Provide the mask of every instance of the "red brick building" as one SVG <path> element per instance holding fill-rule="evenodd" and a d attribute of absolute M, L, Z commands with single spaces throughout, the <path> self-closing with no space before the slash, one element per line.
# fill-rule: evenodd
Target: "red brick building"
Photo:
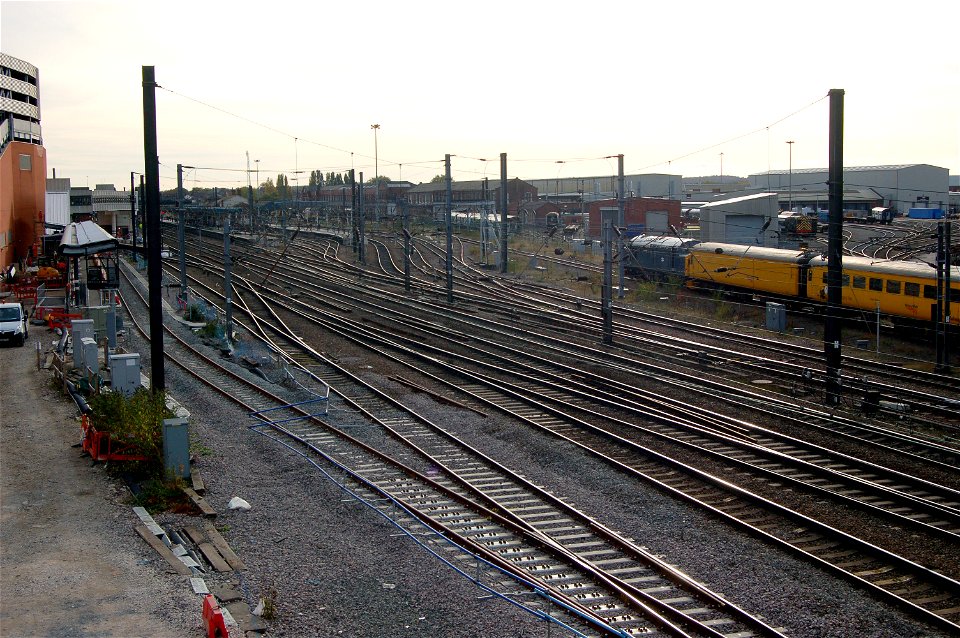
<path fill-rule="evenodd" d="M 655 198 L 643 198 L 636 197 L 624 199 L 624 211 L 625 227 L 637 234 L 644 233 L 651 234 L 670 233 L 671 224 L 679 230 L 681 223 L 681 204 L 679 200 Z M 596 200 L 585 204 L 585 211 L 588 216 L 587 231 L 588 236 L 598 240 L 601 236 L 602 224 L 601 209 L 617 207 L 617 199 Z"/>

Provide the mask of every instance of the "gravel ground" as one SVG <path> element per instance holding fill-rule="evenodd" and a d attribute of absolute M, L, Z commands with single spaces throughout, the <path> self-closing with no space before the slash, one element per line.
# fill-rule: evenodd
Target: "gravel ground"
<path fill-rule="evenodd" d="M 0 521 L 0 634 L 5 638 L 59 637 L 82 638 L 149 636 L 156 638 L 201 637 L 201 603 L 184 578 L 167 572 L 166 563 L 133 531 L 137 518 L 130 507 L 128 489 L 72 446 L 79 442 L 80 430 L 75 403 L 52 385 L 50 372 L 36 370 L 35 342 L 47 344 L 55 337 L 43 327 L 30 326 L 30 339 L 24 348 L 0 347 L 0 475 L 2 482 Z"/>
<path fill-rule="evenodd" d="M 478 599 L 480 592 L 427 556 L 359 506 L 342 500 L 344 496 L 299 457 L 247 430 L 248 417 L 168 366 L 167 388 L 193 411 L 193 435 L 211 453 L 198 456 L 196 464 L 208 482 L 208 497 L 221 514 L 224 535 L 250 567 L 241 584 L 252 603 L 271 587 L 276 588 L 279 619 L 271 624 L 271 635 L 328 635 L 384 635 L 479 636 L 546 635 L 543 625 L 501 603 Z M 470 442 L 617 529 L 751 611 L 758 612 L 793 636 L 862 637 L 941 636 L 845 583 L 734 530 L 707 515 L 666 498 L 639 482 L 615 473 L 573 448 L 499 416 L 487 418 L 436 404 L 428 398 L 409 394 L 385 378 L 390 367 L 342 340 L 316 336 L 323 349 L 397 395 L 421 413 L 441 423 Z M 225 503 L 235 494 L 253 503 L 250 513 L 228 512 Z M 147 369 L 149 349 L 131 336 L 131 343 L 144 354 Z"/>
<path fill-rule="evenodd" d="M 352 500 L 299 455 L 247 429 L 253 419 L 170 364 L 165 369 L 167 390 L 191 411 L 191 436 L 195 443 L 195 466 L 204 478 L 207 499 L 218 512 L 217 527 L 249 568 L 236 583 L 251 605 L 276 590 L 277 619 L 269 623 L 268 636 L 430 636 L 435 637 L 546 636 L 545 622 L 502 601 L 486 597 L 484 592 L 422 549 L 373 512 Z M 149 370 L 149 345 L 134 334 L 127 337 L 127 349 L 141 352 L 144 369 Z M 226 505 L 233 496 L 241 496 L 253 506 L 249 512 L 231 511 Z M 183 517 L 170 514 L 155 516 L 160 523 L 177 526 Z M 555 627 L 551 635 L 562 635 Z"/>

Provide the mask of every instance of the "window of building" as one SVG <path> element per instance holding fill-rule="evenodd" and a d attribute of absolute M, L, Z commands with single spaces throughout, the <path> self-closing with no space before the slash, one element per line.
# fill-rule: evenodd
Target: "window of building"
<path fill-rule="evenodd" d="M 20 154 L 19 157 L 20 171 L 32 171 L 32 157 L 27 154 Z"/>
<path fill-rule="evenodd" d="M 901 290 L 901 282 L 897 280 L 886 280 L 886 289 L 887 293 L 894 294 L 900 294 Z"/>
<path fill-rule="evenodd" d="M 879 278 L 870 278 L 869 285 L 869 289 L 872 291 L 883 292 L 883 280 Z"/>
<path fill-rule="evenodd" d="M 905 282 L 904 287 L 904 294 L 908 296 L 919 297 L 920 295 L 920 284 L 912 282 Z"/>
<path fill-rule="evenodd" d="M 923 285 L 923 294 L 924 298 L 931 299 L 937 299 L 937 289 L 935 285 Z"/>
<path fill-rule="evenodd" d="M 853 288 L 866 289 L 866 277 L 862 276 L 853 276 Z"/>

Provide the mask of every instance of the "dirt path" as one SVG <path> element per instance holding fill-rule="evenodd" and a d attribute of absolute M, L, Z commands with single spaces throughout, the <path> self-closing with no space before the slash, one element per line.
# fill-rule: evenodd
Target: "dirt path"
<path fill-rule="evenodd" d="M 23 347 L 0 347 L 0 593 L 0 634 L 5 638 L 123 636 L 201 636 L 201 603 L 184 577 L 166 573 L 164 564 L 132 529 L 135 519 L 123 488 L 72 446 L 79 442 L 79 427 L 73 402 L 54 389 L 49 371 L 36 371 L 36 345 L 38 338 L 47 348 L 54 337 L 46 328 L 31 326 L 29 343 Z"/>

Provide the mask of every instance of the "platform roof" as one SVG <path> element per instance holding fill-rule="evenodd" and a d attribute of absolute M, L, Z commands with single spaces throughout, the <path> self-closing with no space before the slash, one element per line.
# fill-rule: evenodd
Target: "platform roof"
<path fill-rule="evenodd" d="M 61 243 L 57 250 L 58 254 L 69 256 L 84 256 L 117 249 L 118 245 L 117 239 L 93 221 L 83 221 L 69 224 L 65 227 Z"/>

